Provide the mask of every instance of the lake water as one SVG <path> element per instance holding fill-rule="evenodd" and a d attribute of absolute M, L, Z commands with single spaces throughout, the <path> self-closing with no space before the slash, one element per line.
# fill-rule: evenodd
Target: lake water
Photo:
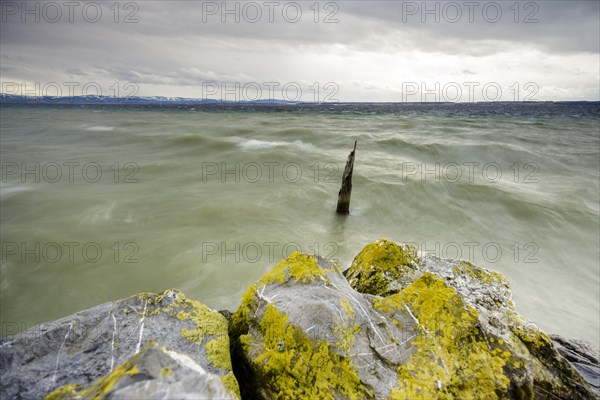
<path fill-rule="evenodd" d="M 145 291 L 162 291 L 173 286 L 216 309 L 236 309 L 246 288 L 286 255 L 298 249 L 336 259 L 346 268 L 364 245 L 379 238 L 416 243 L 421 250 L 443 257 L 468 259 L 481 266 L 501 272 L 509 278 L 518 311 L 548 332 L 598 342 L 600 306 L 600 186 L 600 104 L 422 104 L 189 107 L 4 105 L 0 108 L 2 177 L 0 191 L 2 258 L 0 270 L 0 316 L 4 335 L 102 303 Z M 341 218 L 334 213 L 343 168 L 354 141 L 358 140 L 350 216 Z"/>

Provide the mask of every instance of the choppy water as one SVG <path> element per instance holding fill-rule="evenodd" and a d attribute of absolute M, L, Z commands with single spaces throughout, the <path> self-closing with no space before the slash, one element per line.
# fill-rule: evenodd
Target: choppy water
<path fill-rule="evenodd" d="M 363 105 L 307 107 L 292 113 L 289 107 L 201 108 L 4 106 L 0 109 L 2 178 L 0 192 L 2 259 L 0 270 L 1 323 L 3 335 L 101 303 L 143 291 L 160 291 L 174 286 L 215 308 L 235 309 L 244 290 L 285 255 L 297 249 L 339 259 L 345 268 L 365 244 L 381 237 L 418 244 L 421 249 L 445 257 L 459 257 L 502 272 L 510 279 L 518 310 L 547 331 L 598 342 L 600 306 L 599 203 L 600 106 L 596 104 L 480 105 Z M 342 218 L 334 213 L 341 172 L 354 140 L 358 143 L 350 217 Z"/>

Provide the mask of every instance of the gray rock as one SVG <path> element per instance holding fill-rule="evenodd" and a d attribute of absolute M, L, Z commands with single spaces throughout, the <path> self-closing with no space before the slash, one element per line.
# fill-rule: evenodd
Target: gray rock
<path fill-rule="evenodd" d="M 0 390 L 3 399 L 39 399 L 65 385 L 87 387 L 137 355 L 150 343 L 156 343 L 168 349 L 185 355 L 207 372 L 221 378 L 235 394 L 239 388 L 232 372 L 228 349 L 227 321 L 223 316 L 199 302 L 188 299 L 178 290 L 170 290 L 160 294 L 139 294 L 126 299 L 100 305 L 14 336 L 3 339 L 0 345 Z"/>
<path fill-rule="evenodd" d="M 556 348 L 550 339 L 535 323 L 528 321 L 516 313 L 508 281 L 500 273 L 478 267 L 466 261 L 441 259 L 431 255 L 419 254 L 413 246 L 381 240 L 368 245 L 357 255 L 349 269 L 344 272 L 353 287 L 358 290 L 393 298 L 401 294 L 406 298 L 406 292 L 419 280 L 429 275 L 438 277 L 457 294 L 467 309 L 475 312 L 478 329 L 484 338 L 488 349 L 496 347 L 511 354 L 504 364 L 503 369 L 511 381 L 506 390 L 496 386 L 497 394 L 505 391 L 507 396 L 518 398 L 531 395 L 542 398 L 599 398 L 593 381 L 588 384 L 590 376 L 598 376 L 593 363 L 570 364 L 563 356 L 566 352 Z M 584 354 L 593 354 L 589 349 Z"/>
<path fill-rule="evenodd" d="M 246 373 L 245 386 L 241 388 L 247 398 L 388 398 L 398 379 L 396 366 L 408 360 L 412 352 L 408 343 L 415 334 L 416 329 L 412 320 L 404 311 L 385 315 L 372 306 L 373 296 L 359 293 L 352 289 L 342 274 L 338 264 L 312 256 L 295 253 L 283 261 L 248 290 L 238 311 L 233 315 L 231 333 L 236 338 L 234 353 Z M 392 324 L 392 314 L 399 324 Z"/>
<path fill-rule="evenodd" d="M 347 282 L 336 264 L 313 256 L 294 253 L 248 289 L 231 320 L 230 334 L 238 377 L 243 381 L 242 394 L 249 398 L 371 398 L 375 399 L 434 398 L 550 398 L 589 399 L 595 396 L 592 389 L 570 363 L 560 355 L 546 334 L 517 314 L 511 301 L 510 288 L 504 276 L 462 261 L 444 260 L 417 254 L 408 246 L 380 240 L 365 247 L 346 274 Z"/>
<path fill-rule="evenodd" d="M 557 335 L 550 335 L 551 340 L 556 347 L 560 354 L 568 360 L 586 380 L 591 387 L 595 390 L 597 394 L 600 394 L 600 365 L 599 361 L 600 355 L 600 349 L 587 342 L 579 340 L 569 340 Z"/>
<path fill-rule="evenodd" d="M 65 398 L 140 399 L 226 399 L 243 397 L 252 399 L 293 398 L 376 399 L 434 398 L 585 399 L 598 398 L 598 351 L 587 344 L 547 335 L 515 312 L 508 283 L 502 275 L 459 260 L 445 260 L 418 254 L 413 247 L 383 240 L 367 245 L 344 274 L 337 263 L 297 252 L 281 262 L 247 290 L 236 313 L 217 312 L 173 289 L 159 294 L 139 294 L 124 300 L 104 304 L 0 341 L 0 395 L 2 399 L 61 399 Z M 240 389 L 232 368 L 240 380 Z"/>
<path fill-rule="evenodd" d="M 122 374 L 123 378 L 117 381 L 109 392 L 101 394 L 110 400 L 153 399 L 188 399 L 192 400 L 203 399 L 235 399 L 234 395 L 225 387 L 217 375 L 208 372 L 186 355 L 174 352 L 155 344 L 143 350 L 138 357 L 129 360 L 126 367 L 135 368 L 135 374 Z M 106 376 L 91 386 L 91 389 L 95 387 L 102 387 L 107 379 Z M 89 393 L 86 397 L 93 398 L 94 390 L 88 389 Z"/>

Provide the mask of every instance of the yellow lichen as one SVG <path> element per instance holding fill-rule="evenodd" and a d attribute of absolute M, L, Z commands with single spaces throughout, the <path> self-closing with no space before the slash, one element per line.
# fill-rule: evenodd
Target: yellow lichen
<path fill-rule="evenodd" d="M 340 302 L 341 305 L 350 319 L 354 319 L 355 315 L 355 312 L 350 303 L 348 299 L 342 299 Z"/>
<path fill-rule="evenodd" d="M 47 400 L 60 400 L 72 398 L 81 388 L 78 384 L 67 384 L 56 389 L 47 395 L 44 399 Z"/>
<path fill-rule="evenodd" d="M 345 319 L 338 321 L 338 325 L 334 326 L 333 332 L 339 336 L 336 344 L 339 349 L 343 350 L 346 357 L 352 353 L 355 340 L 355 335 L 361 330 L 361 326 L 355 324 L 355 312 L 348 299 L 342 299 L 340 302 L 341 307 L 343 308 L 349 320 Z"/>
<path fill-rule="evenodd" d="M 221 381 L 226 388 L 235 395 L 237 399 L 241 398 L 239 385 L 238 384 L 237 380 L 234 375 L 233 372 L 229 372 L 229 373 L 221 377 Z"/>
<path fill-rule="evenodd" d="M 452 270 L 455 275 L 467 275 L 477 279 L 482 282 L 488 284 L 493 284 L 498 283 L 503 284 L 507 284 L 505 278 L 499 273 L 495 271 L 490 271 L 483 268 L 478 267 L 469 262 L 465 261 L 461 261 L 458 265 L 454 266 Z"/>
<path fill-rule="evenodd" d="M 199 302 L 188 299 L 178 299 L 179 304 L 176 309 L 180 310 L 174 315 L 177 319 L 184 320 L 189 320 L 194 323 L 194 327 L 190 329 L 184 328 L 181 333 L 181 336 L 195 343 L 201 344 L 205 336 L 210 335 L 222 335 L 226 334 L 228 327 L 227 321 L 225 317 Z"/>
<path fill-rule="evenodd" d="M 242 296 L 242 300 L 240 305 L 234 314 L 232 315 L 231 320 L 230 330 L 233 337 L 238 337 L 242 335 L 248 331 L 248 327 L 249 315 L 250 311 L 254 308 L 255 303 L 254 299 L 256 292 L 256 285 L 252 284 L 246 291 Z"/>
<path fill-rule="evenodd" d="M 283 283 L 292 277 L 296 282 L 305 283 L 309 283 L 318 278 L 325 278 L 325 271 L 319 266 L 317 257 L 313 255 L 309 255 L 298 252 L 294 252 L 286 259 L 281 260 L 272 270 L 261 278 L 262 284 Z"/>
<path fill-rule="evenodd" d="M 207 357 L 208 359 L 214 367 L 226 370 L 231 371 L 232 368 L 230 355 L 229 350 L 229 337 L 226 335 L 222 335 L 208 342 L 205 347 L 207 352 Z"/>
<path fill-rule="evenodd" d="M 399 245 L 393 242 L 384 239 L 368 244 L 354 259 L 351 266 L 346 273 L 346 277 L 353 288 L 360 292 L 376 295 L 388 295 L 389 286 L 391 281 L 396 281 L 408 272 L 413 271 L 417 268 L 418 262 L 416 255 L 416 248 L 409 245 Z"/>
<path fill-rule="evenodd" d="M 292 325 L 288 325 L 287 316 L 280 313 L 273 305 L 269 304 L 260 323 L 260 329 L 264 336 L 262 353 L 255 357 L 252 362 L 261 370 L 265 380 L 264 383 L 274 398 L 331 398 L 333 392 L 337 392 L 343 397 L 353 399 L 361 399 L 365 397 L 364 389 L 350 360 L 335 353 L 333 348 L 325 341 L 314 342 L 299 329 Z"/>
<path fill-rule="evenodd" d="M 82 398 L 95 400 L 104 399 L 113 389 L 116 384 L 128 376 L 136 375 L 139 371 L 137 367 L 134 364 L 140 356 L 136 355 L 129 360 L 117 367 L 108 375 L 100 379 L 93 384 L 89 388 L 78 390 L 79 386 L 72 384 L 66 385 L 52 392 L 45 397 L 45 400 L 54 400 L 66 398 Z"/>
<path fill-rule="evenodd" d="M 504 371 L 504 366 L 514 355 L 498 343 L 488 342 L 478 327 L 478 316 L 475 310 L 465 305 L 460 296 L 439 277 L 430 273 L 426 273 L 399 293 L 391 296 L 384 300 L 390 308 L 406 311 L 414 320 L 420 332 L 412 342 L 415 351 L 408 361 L 398 368 L 398 386 L 393 389 L 390 398 L 394 399 L 463 398 L 497 398 L 499 393 L 506 393 L 510 381 Z"/>
<path fill-rule="evenodd" d="M 161 313 L 166 313 L 182 321 L 191 321 L 193 324 L 191 328 L 182 328 L 180 336 L 193 343 L 205 346 L 208 360 L 214 367 L 229 371 L 226 376 L 232 372 L 231 358 L 229 348 L 228 323 L 225 317 L 202 303 L 188 298 L 181 292 L 175 289 L 171 289 L 158 294 L 146 293 L 137 295 L 137 297 L 157 307 L 150 315 L 155 315 Z M 234 385 L 239 395 L 239 388 L 235 379 L 226 378 L 231 391 Z M 165 307 L 159 307 L 166 295 L 171 299 Z"/>
<path fill-rule="evenodd" d="M 161 369 L 161 377 L 167 377 L 171 375 L 172 373 L 172 369 L 170 367 L 166 366 Z"/>

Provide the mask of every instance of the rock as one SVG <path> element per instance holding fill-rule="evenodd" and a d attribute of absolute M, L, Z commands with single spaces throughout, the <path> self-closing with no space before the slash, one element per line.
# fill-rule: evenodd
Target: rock
<path fill-rule="evenodd" d="M 205 399 L 235 399 L 234 395 L 224 386 L 219 376 L 208 372 L 185 354 L 175 352 L 153 343 L 121 365 L 117 367 L 108 375 L 99 379 L 87 388 L 82 388 L 75 384 L 66 385 L 49 394 L 45 400 L 54 400 L 74 398 L 92 399 L 101 398 L 116 400 L 143 399 L 147 398 L 158 399 L 186 399 L 195 400 L 200 398 Z"/>
<path fill-rule="evenodd" d="M 230 332 L 236 374 L 242 382 L 242 396 L 250 398 L 353 398 L 360 399 L 467 398 L 554 398 L 587 399 L 595 397 L 593 391 L 577 371 L 559 354 L 547 335 L 527 322 L 515 312 L 508 284 L 502 276 L 465 262 L 444 260 L 418 255 L 411 246 L 381 240 L 365 247 L 346 274 L 353 287 L 344 278 L 337 264 L 312 256 L 294 253 L 248 289 L 231 321 Z"/>
<path fill-rule="evenodd" d="M 355 258 L 351 266 L 344 274 L 353 288 L 362 293 L 385 296 L 398 292 L 413 281 L 418 271 L 417 265 L 418 261 L 416 248 L 411 246 L 387 241 L 379 241 L 367 245 Z"/>
<path fill-rule="evenodd" d="M 0 391 L 3 399 L 143 399 L 234 399 L 238 398 L 261 399 L 314 398 L 341 399 L 489 399 L 496 398 L 519 399 L 598 399 L 598 352 L 584 343 L 547 335 L 515 312 L 508 283 L 502 275 L 459 260 L 445 260 L 418 254 L 413 246 L 382 240 L 366 246 L 344 274 L 336 262 L 295 252 L 248 288 L 236 313 L 214 311 L 174 289 L 158 294 L 140 294 L 115 302 L 107 303 L 0 341 Z"/>
<path fill-rule="evenodd" d="M 588 383 L 597 393 L 600 392 L 600 365 L 599 361 L 600 355 L 600 349 L 587 342 L 578 340 L 569 340 L 557 335 L 550 335 L 550 338 L 560 354 L 568 360 L 578 371 L 585 379 Z"/>
<path fill-rule="evenodd" d="M 226 318 L 199 302 L 188 299 L 178 290 L 169 290 L 159 294 L 139 294 L 126 299 L 101 305 L 0 341 L 0 364 L 2 368 L 0 384 L 0 391 L 5 399 L 39 399 L 52 392 L 55 396 L 82 392 L 83 397 L 94 397 L 86 394 L 102 389 L 102 397 L 123 398 L 123 393 L 152 393 L 153 398 L 166 398 L 155 393 L 179 393 L 183 399 L 189 391 L 204 387 L 211 393 L 229 392 L 232 398 L 238 398 L 239 389 L 232 371 L 229 350 L 228 324 Z M 181 372 L 181 382 L 173 387 L 172 379 L 153 380 L 158 375 L 155 367 L 159 364 Z M 206 385 L 200 386 L 187 382 L 187 378 L 201 370 L 205 372 Z M 188 364 L 198 366 L 185 369 L 174 354 L 181 354 L 190 360 Z M 128 375 L 123 384 L 113 386 L 116 376 Z M 163 347 L 152 347 L 142 352 L 150 343 Z"/>
<path fill-rule="evenodd" d="M 485 361 L 487 368 L 483 375 L 469 373 L 461 379 L 477 382 L 471 389 L 479 394 L 486 387 L 503 396 L 514 398 L 535 396 L 542 398 L 598 398 L 598 394 L 560 353 L 548 336 L 533 323 L 527 321 L 515 311 L 508 282 L 502 275 L 460 260 L 445 260 L 429 255 L 417 255 L 416 249 L 410 245 L 381 240 L 364 247 L 345 274 L 353 287 L 357 290 L 386 297 L 382 304 L 395 308 L 407 307 L 421 326 L 420 333 L 413 343 L 418 349 L 409 363 L 418 368 L 403 378 L 419 376 L 418 386 L 423 386 L 424 375 L 434 378 L 426 371 L 433 371 L 457 350 L 464 354 L 456 360 L 464 365 L 460 368 L 475 366 L 479 357 L 494 355 L 494 362 Z M 456 396 L 461 383 L 440 379 L 442 386 Z M 438 353 L 438 357 L 429 357 L 422 350 Z M 464 374 L 466 371 L 454 371 L 449 375 Z M 442 365 L 444 374 L 450 368 Z"/>
<path fill-rule="evenodd" d="M 373 306 L 374 296 L 359 293 L 352 289 L 342 274 L 340 266 L 331 261 L 294 252 L 287 260 L 282 261 L 244 294 L 241 305 L 232 317 L 230 335 L 233 340 L 233 356 L 238 362 L 236 374 L 242 376 L 246 385 L 241 387 L 243 398 L 290 398 L 388 398 L 398 379 L 395 366 L 407 361 L 411 353 L 408 339 L 416 333 L 411 318 L 401 313 L 396 318 L 400 327 L 394 324 Z"/>

